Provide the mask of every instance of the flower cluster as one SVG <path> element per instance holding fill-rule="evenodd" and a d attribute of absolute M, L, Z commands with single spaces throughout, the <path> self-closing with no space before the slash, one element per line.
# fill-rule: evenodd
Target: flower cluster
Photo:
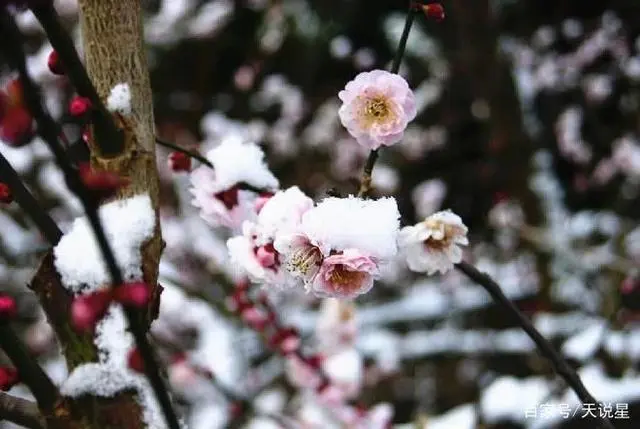
<path fill-rule="evenodd" d="M 261 190 L 267 193 L 275 191 L 279 186 L 279 182 L 264 163 L 264 154 L 258 146 L 252 143 L 247 143 L 237 137 L 233 136 L 224 140 L 216 147 L 207 153 L 206 157 L 214 168 L 204 165 L 194 169 L 190 176 L 192 188 L 190 190 L 194 198 L 192 204 L 200 209 L 200 215 L 208 223 L 213 226 L 225 226 L 235 229 L 241 226 L 243 221 L 256 217 L 256 203 L 260 201 L 260 194 L 243 188 L 250 187 L 255 190 Z"/>
<path fill-rule="evenodd" d="M 395 199 L 365 200 L 356 197 L 340 198 L 330 197 L 314 206 L 313 201 L 295 187 L 277 193 L 264 204 L 256 222 L 244 222 L 242 235 L 229 240 L 228 245 L 232 260 L 240 265 L 254 281 L 278 285 L 292 285 L 303 283 L 306 289 L 321 297 L 353 298 L 370 290 L 382 264 L 397 253 L 396 238 L 399 226 L 399 213 Z"/>

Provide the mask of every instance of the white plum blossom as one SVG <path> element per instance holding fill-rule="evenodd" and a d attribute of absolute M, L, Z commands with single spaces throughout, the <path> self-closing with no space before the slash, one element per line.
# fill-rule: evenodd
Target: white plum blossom
<path fill-rule="evenodd" d="M 372 70 L 374 71 L 360 73 L 354 80 L 350 81 L 338 95 L 343 104 L 339 110 L 339 116 L 342 123 L 350 134 L 356 139 L 359 144 L 370 149 L 376 149 L 382 146 L 390 146 L 400 141 L 409 122 L 415 118 L 417 112 L 415 98 L 406 80 L 399 75 L 382 70 Z"/>
<path fill-rule="evenodd" d="M 399 233 L 398 242 L 402 253 L 405 258 L 410 269 L 417 272 L 425 272 L 430 275 L 439 272 L 443 274 L 452 269 L 454 264 L 459 263 L 462 259 L 462 250 L 459 246 L 468 244 L 467 234 L 468 230 L 461 218 L 449 210 L 435 213 L 416 225 L 404 227 Z"/>
<path fill-rule="evenodd" d="M 213 167 L 201 166 L 195 169 L 191 174 L 190 178 L 192 186 L 190 190 L 193 196 L 192 204 L 200 209 L 200 215 L 208 223 L 213 226 L 226 226 L 237 230 L 244 220 L 254 219 L 256 212 L 256 201 L 259 196 L 254 192 L 240 189 L 241 185 L 246 185 L 267 192 L 276 190 L 279 184 L 277 179 L 268 168 L 264 160 L 264 152 L 255 144 L 245 142 L 236 136 L 230 136 L 225 139 L 216 147 L 207 153 L 206 157 Z"/>
<path fill-rule="evenodd" d="M 256 221 L 245 221 L 242 226 L 242 234 L 228 240 L 227 245 L 232 262 L 238 264 L 253 281 L 283 286 L 292 284 L 293 277 L 282 267 L 283 260 L 274 247 L 275 234 L 293 231 L 297 229 L 304 213 L 313 207 L 313 200 L 307 196 L 297 187 L 291 187 L 284 191 L 279 191 L 265 202 L 260 209 Z"/>
<path fill-rule="evenodd" d="M 297 231 L 278 235 L 273 245 L 285 262 L 284 266 L 292 276 L 303 279 L 308 290 L 321 297 L 335 297 L 350 299 L 369 291 L 373 285 L 374 279 L 379 276 L 379 265 L 391 259 L 397 252 L 396 240 L 399 226 L 399 214 L 396 201 L 392 198 L 385 198 L 377 200 L 366 200 L 350 196 L 346 198 L 327 198 L 304 214 L 300 225 Z"/>

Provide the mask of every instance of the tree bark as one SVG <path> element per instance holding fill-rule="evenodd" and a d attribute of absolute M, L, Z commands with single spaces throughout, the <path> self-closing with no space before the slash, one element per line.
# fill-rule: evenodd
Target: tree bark
<path fill-rule="evenodd" d="M 112 172 L 129 180 L 128 184 L 120 190 L 115 198 L 120 199 L 144 193 L 149 195 L 156 213 L 156 226 L 153 237 L 144 244 L 141 249 L 143 264 L 142 268 L 144 281 L 153 289 L 153 297 L 145 318 L 145 328 L 157 316 L 160 288 L 157 284 L 159 262 L 163 246 L 159 221 L 159 182 L 155 158 L 155 135 L 152 98 L 143 38 L 142 15 L 140 0 L 79 0 L 80 17 L 86 69 L 101 98 L 106 100 L 115 84 L 124 83 L 130 86 L 132 114 L 126 116 L 116 115 L 115 119 L 124 134 L 124 150 L 114 156 L 103 156 L 93 141 L 89 142 L 91 153 L 91 162 L 94 169 Z M 53 265 L 53 258 L 51 252 L 45 257 L 30 286 L 39 296 L 50 321 L 56 332 L 70 370 L 84 363 L 97 361 L 97 352 L 91 335 L 80 335 L 72 329 L 69 316 L 70 306 L 73 298 L 63 287 Z M 110 398 L 100 398 L 87 395 L 72 401 L 69 410 L 79 409 L 86 418 L 76 422 L 84 429 L 140 429 L 144 427 L 141 408 L 134 392 L 124 391 Z"/>

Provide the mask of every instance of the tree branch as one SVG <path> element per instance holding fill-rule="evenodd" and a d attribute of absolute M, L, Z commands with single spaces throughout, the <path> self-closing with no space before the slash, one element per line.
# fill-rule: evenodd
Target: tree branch
<path fill-rule="evenodd" d="M 2 348 L 17 370 L 21 380 L 28 386 L 36 399 L 40 408 L 46 410 L 52 410 L 60 398 L 59 391 L 52 381 L 25 348 L 16 334 L 6 322 L 0 322 L 0 348 Z"/>
<path fill-rule="evenodd" d="M 23 183 L 18 174 L 13 168 L 5 157 L 0 152 L 0 180 L 8 185 L 16 202 L 34 222 L 41 233 L 49 243 L 53 245 L 57 244 L 62 236 L 62 232 L 47 212 L 43 209 L 35 198 Z"/>
<path fill-rule="evenodd" d="M 37 406 L 34 402 L 17 397 L 12 396 L 3 392 L 0 392 L 0 421 L 6 420 L 30 429 L 46 429 L 45 422 L 40 414 Z"/>
<path fill-rule="evenodd" d="M 491 295 L 494 300 L 507 310 L 509 314 L 513 317 L 534 342 L 540 351 L 552 364 L 555 370 L 574 391 L 584 404 L 595 404 L 599 403 L 588 391 L 575 371 L 553 346 L 550 342 L 546 340 L 525 315 L 505 296 L 500 287 L 489 275 L 480 271 L 472 265 L 464 261 L 456 265 L 456 268 L 470 279 L 481 286 Z M 600 416 L 600 427 L 607 429 L 615 429 L 612 424 L 605 416 Z"/>
<path fill-rule="evenodd" d="M 9 53 L 8 58 L 19 73 L 25 96 L 25 101 L 38 125 L 38 131 L 53 153 L 58 164 L 63 172 L 69 188 L 78 195 L 82 203 L 104 259 L 114 287 L 118 287 L 124 283 L 124 278 L 116 262 L 114 254 L 98 216 L 96 201 L 84 186 L 77 171 L 73 167 L 68 158 L 58 139 L 60 133 L 57 125 L 44 109 L 42 105 L 38 88 L 27 72 L 24 53 L 22 49 L 22 37 L 13 20 L 6 10 L 0 9 L 0 34 L 6 42 L 1 46 Z M 160 373 L 159 366 L 146 336 L 146 331 L 142 322 L 141 314 L 134 309 L 125 306 L 125 312 L 138 349 L 144 361 L 144 369 L 164 414 L 170 429 L 179 429 L 180 425 L 171 403 L 170 397 Z"/>
<path fill-rule="evenodd" d="M 44 29 L 53 47 L 57 52 L 60 58 L 66 74 L 81 96 L 91 99 L 94 111 L 92 120 L 95 126 L 96 139 L 102 155 L 112 156 L 121 153 L 124 148 L 124 136 L 115 123 L 112 116 L 106 108 L 90 79 L 76 51 L 72 40 L 62 25 L 52 2 L 42 2 L 42 6 L 32 7 L 32 11 Z"/>

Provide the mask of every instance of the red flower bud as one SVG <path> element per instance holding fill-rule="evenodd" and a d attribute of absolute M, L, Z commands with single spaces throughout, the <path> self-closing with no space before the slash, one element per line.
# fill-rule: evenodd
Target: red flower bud
<path fill-rule="evenodd" d="M 151 291 L 148 285 L 143 282 L 135 282 L 133 283 L 124 284 L 114 289 L 113 293 L 114 299 L 124 305 L 140 308 L 145 307 L 150 300 L 151 295 Z"/>
<path fill-rule="evenodd" d="M 189 172 L 191 169 L 191 157 L 183 152 L 175 151 L 170 153 L 168 159 L 168 165 L 170 169 L 174 172 Z"/>
<path fill-rule="evenodd" d="M 74 299 L 71 308 L 71 319 L 74 326 L 79 332 L 92 332 L 97 323 L 105 314 L 112 300 L 111 290 L 105 289 L 86 295 L 80 296 Z"/>
<path fill-rule="evenodd" d="M 0 203 L 6 204 L 10 204 L 13 200 L 12 194 L 10 189 L 8 185 L 2 182 L 0 182 Z"/>
<path fill-rule="evenodd" d="M 105 199 L 114 195 L 119 189 L 127 184 L 129 181 L 111 172 L 93 170 L 87 162 L 79 166 L 79 174 L 84 185 L 90 190 L 97 194 L 98 198 Z"/>
<path fill-rule="evenodd" d="M 144 361 L 138 349 L 137 348 L 133 348 L 129 351 L 127 360 L 129 368 L 134 371 L 140 373 L 144 373 L 144 367 L 145 369 Z"/>
<path fill-rule="evenodd" d="M 88 98 L 79 96 L 75 96 L 71 101 L 69 107 L 69 111 L 71 115 L 77 118 L 85 117 L 90 111 L 92 107 L 92 103 Z"/>
<path fill-rule="evenodd" d="M 17 306 L 15 300 L 11 297 L 7 295 L 0 294 L 0 321 L 6 321 L 10 320 L 16 316 L 17 312 Z"/>
<path fill-rule="evenodd" d="M 24 145 L 30 141 L 32 136 L 32 125 L 33 121 L 32 117 L 28 111 L 22 107 L 18 106 L 6 111 L 0 124 L 0 137 L 12 146 L 19 147 Z"/>
<path fill-rule="evenodd" d="M 8 98 L 9 107 L 19 107 L 23 106 L 23 90 L 21 81 L 18 79 L 12 79 L 6 86 L 6 91 Z"/>
<path fill-rule="evenodd" d="M 64 75 L 65 71 L 59 56 L 58 51 L 52 50 L 48 58 L 48 67 L 51 72 L 56 75 Z"/>
<path fill-rule="evenodd" d="M 445 18 L 445 11 L 443 5 L 440 3 L 432 3 L 430 4 L 420 6 L 427 17 L 428 18 L 432 19 L 438 22 L 442 22 Z"/>
<path fill-rule="evenodd" d="M 18 373 L 14 368 L 4 367 L 0 367 L 0 391 L 7 391 L 15 385 L 20 382 Z"/>

